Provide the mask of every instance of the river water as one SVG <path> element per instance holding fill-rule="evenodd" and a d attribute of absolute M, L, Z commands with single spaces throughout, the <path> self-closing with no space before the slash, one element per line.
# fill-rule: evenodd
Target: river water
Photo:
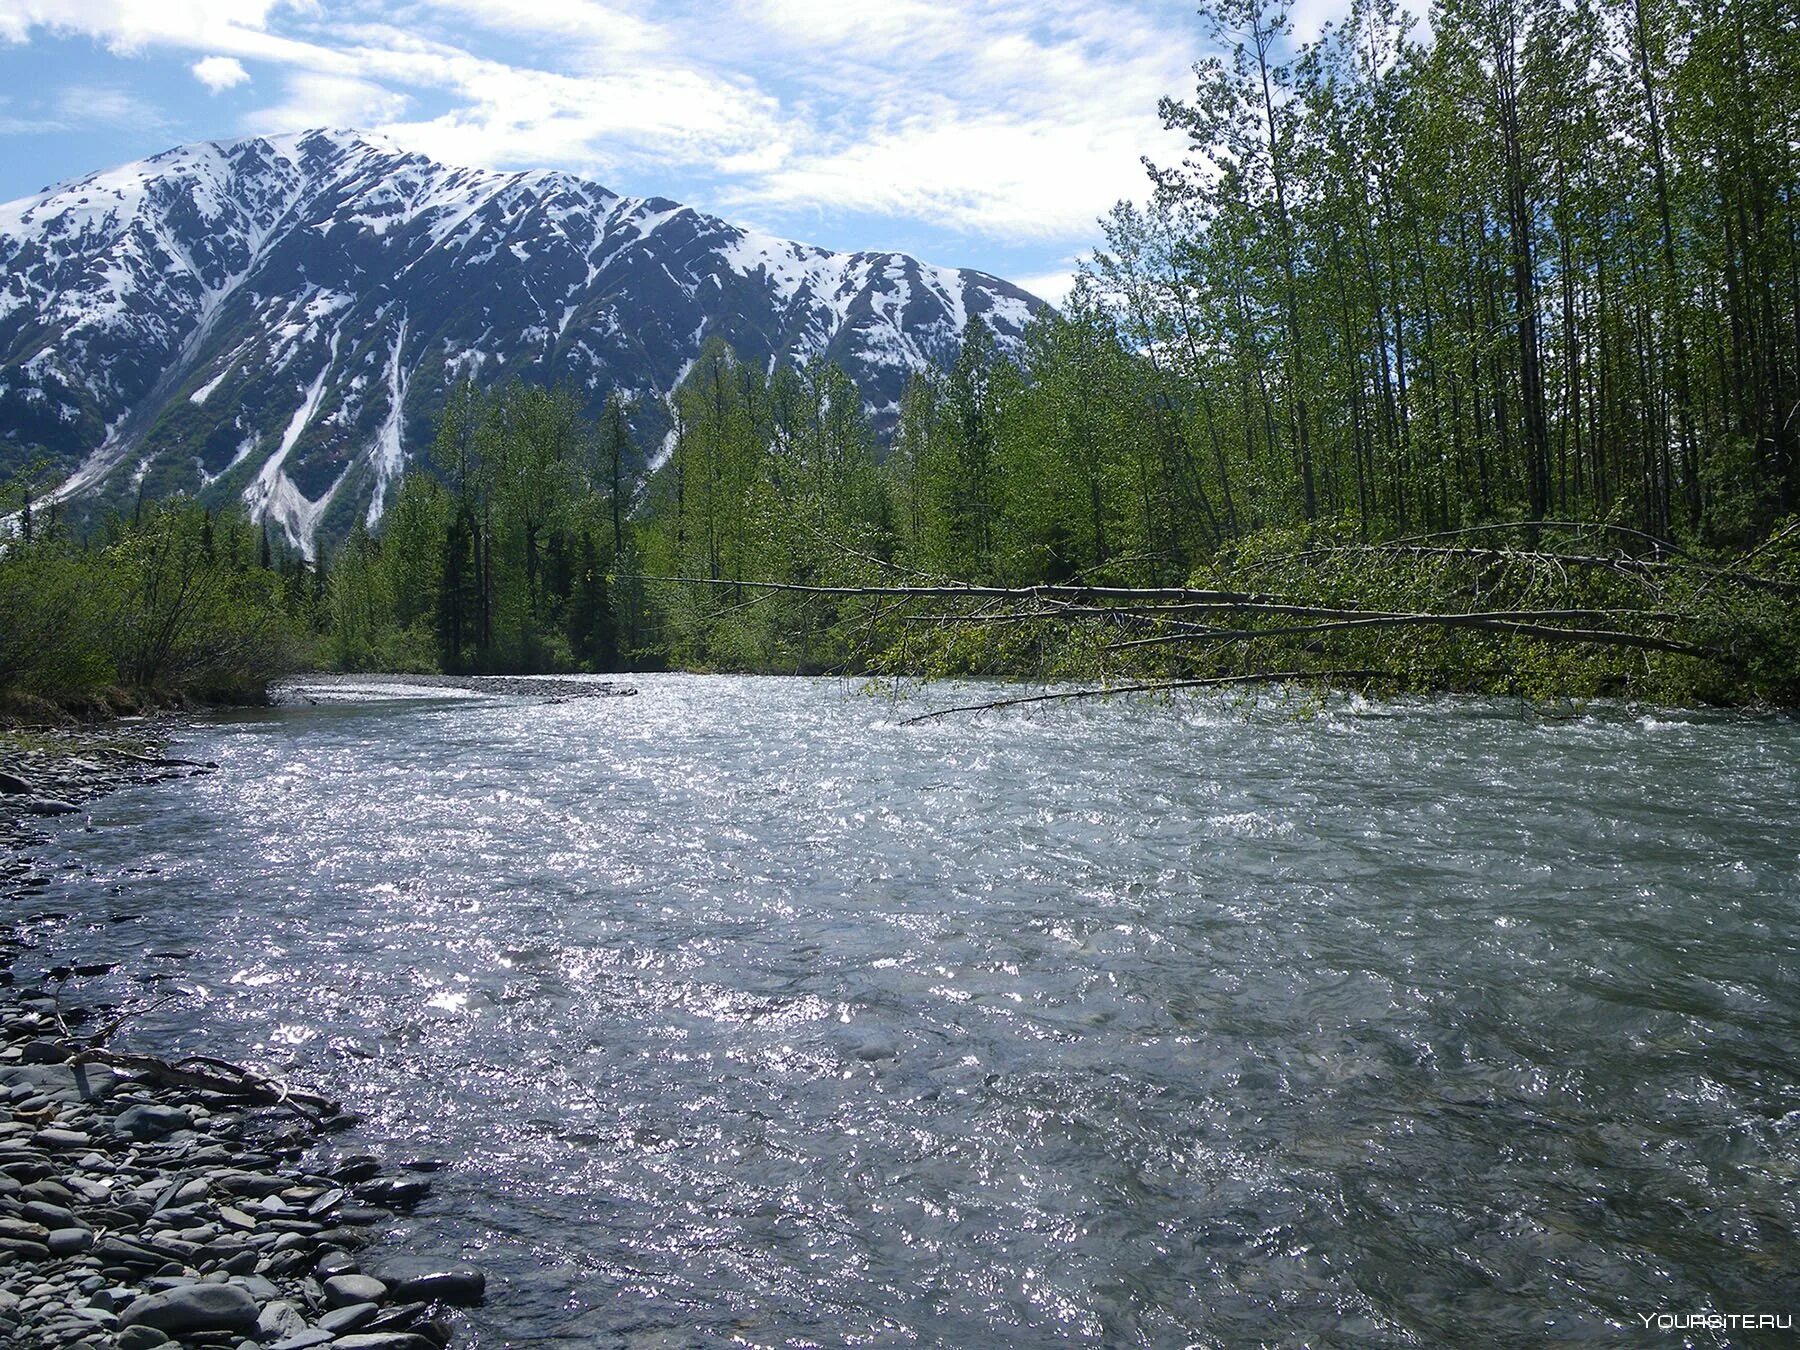
<path fill-rule="evenodd" d="M 971 692 L 934 686 L 898 704 L 847 682 L 652 676 L 634 699 L 463 698 L 290 708 L 193 725 L 174 749 L 221 763 L 217 775 L 116 794 L 53 834 L 62 859 L 44 957 L 122 961 L 90 997 L 193 986 L 132 1030 L 135 1045 L 232 1053 L 336 1093 L 370 1117 L 352 1145 L 453 1160 L 398 1241 L 479 1261 L 493 1273 L 489 1305 L 461 1319 L 465 1345 L 1462 1345 L 1567 1339 L 1681 1341 L 1640 1318 L 1705 1311 L 1800 1314 L 1800 721 L 1607 709 L 1549 721 L 1509 704 L 1119 700 L 899 726 L 901 716 Z"/>

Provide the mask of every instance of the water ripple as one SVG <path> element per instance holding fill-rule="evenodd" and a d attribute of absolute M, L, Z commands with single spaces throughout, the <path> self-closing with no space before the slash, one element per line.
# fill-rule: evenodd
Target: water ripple
<path fill-rule="evenodd" d="M 1791 1311 L 1800 1300 L 1800 1075 L 1800 725 L 1784 719 L 1598 711 L 1566 722 L 1530 721 L 1505 704 L 1341 702 L 1319 711 L 1223 699 L 1097 704 L 904 728 L 890 703 L 835 682 L 662 677 L 631 701 L 431 700 L 277 711 L 195 727 L 183 751 L 221 762 L 221 774 L 105 800 L 90 835 L 68 827 L 56 953 L 126 962 L 99 990 L 190 981 L 201 993 L 142 1024 L 149 1043 L 238 1045 L 372 1109 L 371 1137 L 458 1160 L 402 1239 L 424 1250 L 469 1249 L 498 1275 L 495 1301 L 468 1321 L 472 1344 L 859 1345 L 1526 1344 L 1617 1335 L 1654 1310 Z"/>

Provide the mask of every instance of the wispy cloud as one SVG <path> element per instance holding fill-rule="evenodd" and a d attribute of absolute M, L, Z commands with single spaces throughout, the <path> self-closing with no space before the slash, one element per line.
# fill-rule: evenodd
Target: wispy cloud
<path fill-rule="evenodd" d="M 301 71 L 290 72 L 283 80 L 284 98 L 279 103 L 248 113 L 241 124 L 247 132 L 270 133 L 313 127 L 370 127 L 405 116 L 411 99 L 374 82 L 346 75 Z"/>
<path fill-rule="evenodd" d="M 650 185 L 672 166 L 709 181 L 716 200 L 753 213 L 783 215 L 814 207 L 887 215 L 966 235 L 1049 243 L 1082 239 L 1117 198 L 1142 194 L 1141 155 L 1170 158 L 1176 146 L 1155 121 L 1157 96 L 1184 87 L 1202 34 L 1183 0 L 882 0 L 747 0 L 729 7 L 693 0 L 409 0 L 401 27 L 377 0 L 0 0 L 0 39 L 27 40 L 36 32 L 86 36 L 122 54 L 161 49 L 194 54 L 193 75 L 215 92 L 249 79 L 245 62 L 278 70 L 281 98 L 250 117 L 256 131 L 326 124 L 371 126 L 414 148 L 450 161 L 512 167 L 553 165 L 608 173 L 634 169 Z"/>

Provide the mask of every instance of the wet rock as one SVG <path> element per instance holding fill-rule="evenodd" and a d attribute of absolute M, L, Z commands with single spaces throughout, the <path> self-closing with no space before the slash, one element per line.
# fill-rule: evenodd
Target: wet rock
<path fill-rule="evenodd" d="M 358 1262 L 345 1251 L 329 1250 L 322 1253 L 314 1264 L 312 1273 L 322 1281 L 334 1276 L 358 1273 Z"/>
<path fill-rule="evenodd" d="M 423 1336 L 408 1332 L 377 1332 L 341 1336 L 331 1343 L 335 1350 L 438 1350 L 437 1343 Z"/>
<path fill-rule="evenodd" d="M 117 1344 L 120 1350 L 153 1350 L 157 1347 L 170 1344 L 168 1336 L 156 1328 L 140 1325 L 126 1328 L 117 1335 Z"/>
<path fill-rule="evenodd" d="M 410 1210 L 426 1198 L 430 1192 L 430 1182 L 419 1180 L 382 1179 L 362 1185 L 357 1188 L 358 1197 L 370 1203 L 395 1210 Z"/>
<path fill-rule="evenodd" d="M 331 1175 L 334 1179 L 344 1184 L 353 1184 L 371 1180 L 378 1176 L 382 1170 L 380 1160 L 372 1155 L 353 1155 L 342 1160 L 332 1169 Z"/>
<path fill-rule="evenodd" d="M 405 1301 L 438 1301 L 455 1306 L 475 1306 L 485 1298 L 486 1275 L 479 1267 L 465 1263 L 436 1263 L 422 1257 L 392 1256 L 374 1266 L 372 1272 L 385 1283 L 394 1299 Z"/>
<path fill-rule="evenodd" d="M 58 816 L 80 813 L 79 807 L 65 801 L 53 798 L 33 796 L 27 799 L 22 805 L 21 809 L 29 814 L 37 816 Z"/>
<path fill-rule="evenodd" d="M 131 1304 L 119 1316 L 122 1327 L 147 1326 L 177 1336 L 206 1331 L 247 1331 L 255 1327 L 259 1315 L 255 1302 L 244 1290 L 230 1285 L 201 1283 L 149 1294 Z"/>

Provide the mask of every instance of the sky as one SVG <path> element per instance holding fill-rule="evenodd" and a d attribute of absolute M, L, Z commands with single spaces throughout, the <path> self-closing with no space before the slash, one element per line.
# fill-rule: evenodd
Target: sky
<path fill-rule="evenodd" d="M 1189 0 L 0 0 L 0 201 L 185 142 L 332 126 L 382 131 L 403 146 L 452 164 L 571 170 L 626 195 L 662 195 L 751 227 L 837 249 L 893 249 L 1006 277 L 1051 300 L 1060 299 L 1076 261 L 1101 242 L 1097 220 L 1118 200 L 1146 195 L 1142 156 L 1174 162 L 1182 145 L 1157 119 L 1158 97 L 1189 92 L 1205 32 Z"/>

